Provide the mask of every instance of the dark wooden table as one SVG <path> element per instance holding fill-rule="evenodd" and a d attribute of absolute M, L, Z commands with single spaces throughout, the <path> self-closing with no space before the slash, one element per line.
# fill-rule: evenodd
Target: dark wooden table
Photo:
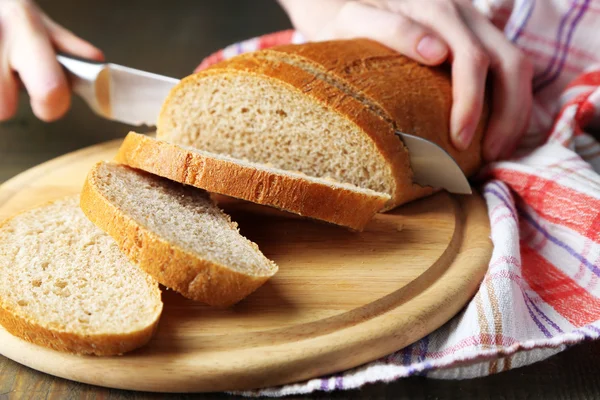
<path fill-rule="evenodd" d="M 41 6 L 56 20 L 103 49 L 110 61 L 177 77 L 185 76 L 209 53 L 238 40 L 290 27 L 289 21 L 274 0 L 229 0 L 209 1 L 187 0 L 132 0 L 128 1 L 110 0 L 96 1 L 40 0 Z M 582 344 L 538 364 L 479 379 L 460 381 L 444 381 L 415 377 L 388 384 L 369 385 L 361 390 L 318 394 L 306 398 L 332 399 L 353 398 L 384 399 L 420 398 L 435 399 L 451 398 L 548 399 L 553 398 L 576 399 L 600 399 L 600 363 L 596 362 L 600 349 L 600 342 Z M 131 127 L 97 118 L 79 99 L 74 99 L 73 107 L 66 117 L 56 123 L 46 124 L 34 118 L 28 105 L 28 98 L 23 93 L 18 117 L 0 125 L 0 183 L 28 168 L 65 153 L 100 142 L 124 136 Z M 29 369 L 0 356 L 0 399 L 91 399 L 186 398 L 219 399 L 232 398 L 224 394 L 209 394 L 194 396 L 148 394 L 106 389 L 67 381 Z"/>

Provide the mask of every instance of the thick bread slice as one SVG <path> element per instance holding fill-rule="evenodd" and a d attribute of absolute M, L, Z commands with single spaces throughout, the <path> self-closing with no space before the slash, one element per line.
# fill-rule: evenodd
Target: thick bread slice
<path fill-rule="evenodd" d="M 310 176 L 329 179 L 388 194 L 394 199 L 399 193 L 430 193 L 431 189 L 413 185 L 407 150 L 399 138 L 392 133 L 389 123 L 371 111 L 358 100 L 300 68 L 278 61 L 258 58 L 255 54 L 246 54 L 223 62 L 214 67 L 185 78 L 170 92 L 159 115 L 157 126 L 157 137 L 163 140 L 291 171 L 298 171 Z"/>
<path fill-rule="evenodd" d="M 211 192 L 249 201 L 355 229 L 361 231 L 375 214 L 382 209 L 390 197 L 384 193 L 380 193 L 347 184 L 342 184 L 258 164 L 233 159 L 229 157 L 173 144 L 151 138 L 131 131 L 125 139 L 115 159 L 117 162 Z"/>
<path fill-rule="evenodd" d="M 108 355 L 122 354 L 142 346 L 149 341 L 158 323 L 162 310 L 161 294 L 157 282 L 130 262 L 119 250 L 114 240 L 91 223 L 80 210 L 78 197 L 71 197 L 22 213 L 3 223 L 0 230 L 0 324 L 12 334 L 30 342 L 57 350 L 79 354 Z"/>
<path fill-rule="evenodd" d="M 239 301 L 251 293 L 277 272 L 277 266 L 263 255 L 255 244 L 239 234 L 236 224 L 213 203 L 206 192 L 179 184 L 123 165 L 102 162 L 96 165 L 89 173 L 81 195 L 81 207 L 90 220 L 113 237 L 122 251 L 135 263 L 164 285 L 177 291 L 188 298 L 217 306 L 229 306 Z"/>

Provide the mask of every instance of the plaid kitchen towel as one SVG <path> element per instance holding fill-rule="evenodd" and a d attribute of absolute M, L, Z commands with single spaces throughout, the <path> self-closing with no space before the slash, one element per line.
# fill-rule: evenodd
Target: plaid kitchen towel
<path fill-rule="evenodd" d="M 481 188 L 487 203 L 494 249 L 487 273 L 476 295 L 462 312 L 445 325 L 422 340 L 372 363 L 341 373 L 296 384 L 243 393 L 247 395 L 274 396 L 355 388 L 370 382 L 389 381 L 412 375 L 449 379 L 478 377 L 526 365 L 544 359 L 586 339 L 597 339 L 600 332 L 600 144 L 587 131 L 600 120 L 600 1 L 584 0 L 475 0 L 474 4 L 532 59 L 535 65 L 534 92 L 535 100 L 529 129 L 516 156 L 509 160 L 492 164 L 484 171 Z M 286 43 L 302 43 L 302 35 L 290 30 L 260 37 L 230 46 L 207 58 L 197 69 L 202 69 L 218 61 L 241 53 Z"/>

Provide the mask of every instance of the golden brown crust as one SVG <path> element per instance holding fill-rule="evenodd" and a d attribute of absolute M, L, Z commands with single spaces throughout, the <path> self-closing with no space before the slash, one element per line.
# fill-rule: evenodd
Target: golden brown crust
<path fill-rule="evenodd" d="M 143 329 L 135 332 L 116 334 L 80 334 L 43 326 L 36 322 L 26 318 L 0 299 L 0 323 L 9 333 L 28 342 L 59 351 L 83 355 L 109 356 L 118 355 L 140 348 L 149 342 L 158 326 L 162 309 L 162 302 L 155 321 Z M 18 213 L 0 224 L 0 230 L 11 220 L 22 213 Z M 154 295 L 160 298 L 161 292 L 157 284 L 153 287 Z"/>
<path fill-rule="evenodd" d="M 171 93 L 165 102 L 159 117 L 159 137 L 166 137 L 167 132 L 161 132 L 162 118 L 168 118 L 166 112 L 177 90 L 188 85 L 193 86 L 205 77 L 220 74 L 246 73 L 276 80 L 287 85 L 292 90 L 297 90 L 341 114 L 361 128 L 371 139 L 391 170 L 395 185 L 387 209 L 430 194 L 434 190 L 413 183 L 408 152 L 394 130 L 416 135 L 433 141 L 449 152 L 467 175 L 472 175 L 481 165 L 481 142 L 488 115 L 488 105 L 484 102 L 484 111 L 471 146 L 466 151 L 459 151 L 451 144 L 449 132 L 450 113 L 452 104 L 452 90 L 449 69 L 442 67 L 427 67 L 405 57 L 377 42 L 365 39 L 353 39 L 280 46 L 237 56 L 214 65 L 208 69 L 185 78 Z"/>
<path fill-rule="evenodd" d="M 392 205 L 398 203 L 396 199 L 401 198 L 405 202 L 432 192 L 431 188 L 423 188 L 412 183 L 412 173 L 406 148 L 401 141 L 395 134 L 389 123 L 376 115 L 359 101 L 326 82 L 320 80 L 298 67 L 276 60 L 265 59 L 260 57 L 261 52 L 247 53 L 219 63 L 208 69 L 184 78 L 170 93 L 165 102 L 159 116 L 157 125 L 159 138 L 168 140 L 168 132 L 162 127 L 169 126 L 168 120 L 169 116 L 168 108 L 177 106 L 171 104 L 177 96 L 177 91 L 196 85 L 204 78 L 220 74 L 233 74 L 238 73 L 259 76 L 265 79 L 272 79 L 287 86 L 290 90 L 298 91 L 308 96 L 321 105 L 331 108 L 352 122 L 369 135 L 377 150 L 386 161 L 395 185 L 391 201 Z"/>
<path fill-rule="evenodd" d="M 467 175 L 471 175 L 481 166 L 481 142 L 488 115 L 488 105 L 484 103 L 484 111 L 471 146 L 466 151 L 458 151 L 450 142 L 449 127 L 452 98 L 451 78 L 449 68 L 424 66 L 375 41 L 364 39 L 344 40 L 309 43 L 304 45 L 287 45 L 277 47 L 261 52 L 279 58 L 283 61 L 308 66 L 334 79 L 351 90 L 353 95 L 362 96 L 364 104 L 373 106 L 388 120 L 392 121 L 398 130 L 428 139 L 444 148 L 457 162 Z"/>
<path fill-rule="evenodd" d="M 358 230 L 362 230 L 375 214 L 382 209 L 389 198 L 386 194 L 374 192 L 370 195 L 343 188 L 320 183 L 299 177 L 262 170 L 224 159 L 215 158 L 185 149 L 177 145 L 153 139 L 130 131 L 120 148 L 114 161 L 182 183 L 204 189 L 210 192 L 229 196 L 276 208 Z"/>
<path fill-rule="evenodd" d="M 99 178 L 97 172 L 100 162 L 89 173 L 81 193 L 81 209 L 91 221 L 115 239 L 122 252 L 132 261 L 162 284 L 177 291 L 188 298 L 215 306 L 230 306 L 243 299 L 267 281 L 278 270 L 274 263 L 271 275 L 254 276 L 235 271 L 221 265 L 204 260 L 165 240 L 155 233 L 142 226 L 120 210 L 99 191 L 97 182 Z"/>
<path fill-rule="evenodd" d="M 140 348 L 149 342 L 158 326 L 159 318 L 151 325 L 139 331 L 123 334 L 88 335 L 62 331 L 42 326 L 35 322 L 27 319 L 7 307 L 0 306 L 0 323 L 9 333 L 31 343 L 59 351 L 83 355 L 109 356 L 122 354 Z"/>

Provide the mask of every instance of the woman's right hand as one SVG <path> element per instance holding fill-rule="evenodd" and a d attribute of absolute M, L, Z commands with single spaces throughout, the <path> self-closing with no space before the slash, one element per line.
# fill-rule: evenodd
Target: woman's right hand
<path fill-rule="evenodd" d="M 438 65 L 446 61 L 452 63 L 453 102 L 450 121 L 450 137 L 455 147 L 460 150 L 466 149 L 472 141 L 482 113 L 487 78 L 491 77 L 493 98 L 490 118 L 483 142 L 483 155 L 488 162 L 509 157 L 527 128 L 532 102 L 533 63 L 512 42 L 467 0 L 279 0 L 290 16 L 295 27 L 311 40 L 346 39 L 361 37 L 373 39 L 421 63 L 428 65 Z"/>
<path fill-rule="evenodd" d="M 102 60 L 104 56 L 101 51 L 89 43 L 75 35 L 52 20 L 31 0 L 0 0 L 0 121 L 10 119 L 17 111 L 19 87 L 22 83 L 29 94 L 31 106 L 35 115 L 43 121 L 53 121 L 64 115 L 70 106 L 70 89 L 65 75 L 56 58 L 56 51 L 94 60 Z"/>

